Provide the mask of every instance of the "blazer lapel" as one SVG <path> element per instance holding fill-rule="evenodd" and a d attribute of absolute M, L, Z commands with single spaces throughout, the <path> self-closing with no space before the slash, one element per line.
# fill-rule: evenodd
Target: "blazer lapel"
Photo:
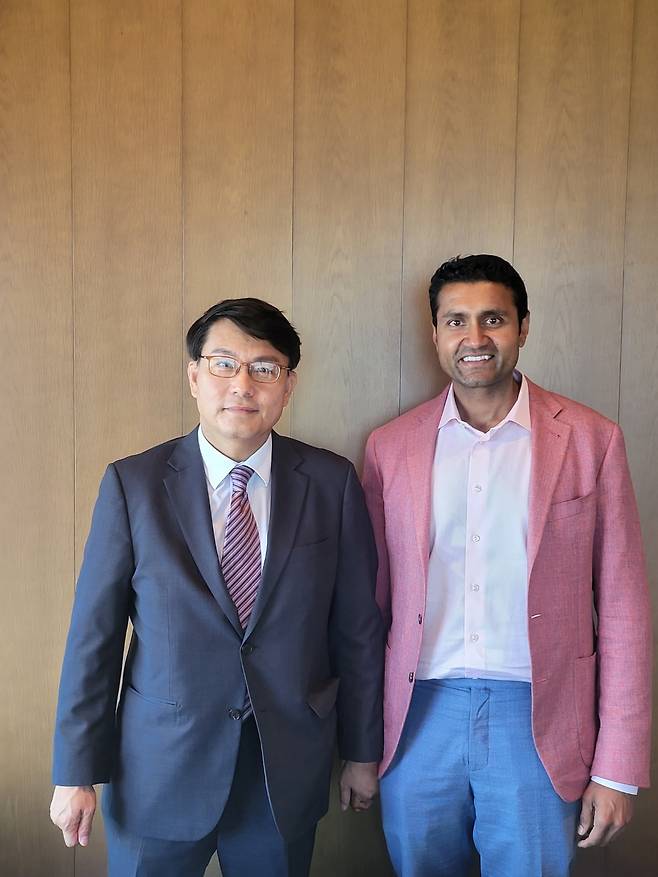
<path fill-rule="evenodd" d="M 268 546 L 260 586 L 245 634 L 246 638 L 257 623 L 282 574 L 292 548 L 303 508 L 308 485 L 308 477 L 297 469 L 303 460 L 292 443 L 273 432 L 270 521 L 268 536 Z"/>
<path fill-rule="evenodd" d="M 242 630 L 235 607 L 228 593 L 221 572 L 214 537 L 204 468 L 195 429 L 178 443 L 168 461 L 169 470 L 164 478 L 164 484 L 173 506 L 182 533 L 196 564 L 208 587 L 238 634 L 242 637 Z"/>
<path fill-rule="evenodd" d="M 555 420 L 562 407 L 555 397 L 528 381 L 530 400 L 531 424 L 531 442 L 532 456 L 529 491 L 528 540 L 527 548 L 528 560 L 528 579 L 531 574 L 541 540 L 549 509 L 568 445 L 571 428 L 568 424 Z"/>
<path fill-rule="evenodd" d="M 448 387 L 435 399 L 435 405 L 431 413 L 418 421 L 416 428 L 409 432 L 407 439 L 407 451 L 408 485 L 414 517 L 416 538 L 422 565 L 423 581 L 427 581 L 431 511 L 432 472 L 438 425 L 445 403 Z"/>

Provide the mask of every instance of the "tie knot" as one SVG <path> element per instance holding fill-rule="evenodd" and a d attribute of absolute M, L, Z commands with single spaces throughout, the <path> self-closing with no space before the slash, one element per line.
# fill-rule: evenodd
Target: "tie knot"
<path fill-rule="evenodd" d="M 243 495 L 246 490 L 247 484 L 254 470 L 245 465 L 240 465 L 233 468 L 230 473 L 232 485 L 232 492 Z"/>

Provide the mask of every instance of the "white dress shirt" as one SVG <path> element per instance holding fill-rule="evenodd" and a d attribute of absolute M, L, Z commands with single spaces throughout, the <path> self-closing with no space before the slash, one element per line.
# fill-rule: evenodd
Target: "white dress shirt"
<path fill-rule="evenodd" d="M 461 419 L 451 385 L 439 424 L 432 474 L 432 502 L 430 524 L 430 552 L 425 616 L 417 678 L 485 678 L 531 682 L 531 667 L 527 622 L 527 542 L 529 485 L 531 462 L 531 423 L 528 388 L 525 378 L 517 371 L 514 378 L 520 382 L 518 398 L 506 417 L 484 434 Z M 627 793 L 638 793 L 636 787 L 593 776 L 598 783 Z"/>
<path fill-rule="evenodd" d="M 522 379 L 517 401 L 504 419 L 485 434 L 461 420 L 451 386 L 439 425 L 432 475 L 432 498 L 427 599 L 417 678 L 485 678 L 530 681 L 531 675 L 527 623 L 527 554 L 528 498 L 531 456 L 529 403 L 527 383 Z"/>
<path fill-rule="evenodd" d="M 271 434 L 263 445 L 247 459 L 238 463 L 220 452 L 207 440 L 199 425 L 198 432 L 198 439 L 205 472 L 211 512 L 212 522 L 218 556 L 221 561 L 226 523 L 232 490 L 230 472 L 236 465 L 246 465 L 255 471 L 247 484 L 247 494 L 257 525 L 260 541 L 262 570 L 266 556 L 271 502 L 271 483 L 272 439 Z"/>

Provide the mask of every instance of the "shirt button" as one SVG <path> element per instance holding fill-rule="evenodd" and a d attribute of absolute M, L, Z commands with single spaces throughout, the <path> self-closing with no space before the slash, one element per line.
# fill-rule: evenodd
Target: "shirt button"
<path fill-rule="evenodd" d="M 236 721 L 241 720 L 242 714 L 240 710 L 233 708 L 229 708 L 228 713 L 230 718 Z"/>
<path fill-rule="evenodd" d="M 473 642 L 477 642 L 479 639 L 479 635 L 476 633 L 472 633 L 470 636 L 470 641 Z"/>
<path fill-rule="evenodd" d="M 482 491 L 482 486 L 479 484 L 475 484 L 474 487 L 475 492 L 479 492 L 478 493 Z"/>
<path fill-rule="evenodd" d="M 474 583 L 472 584 L 471 585 L 471 590 L 475 592 L 479 591 L 481 589 L 480 588 L 479 584 L 475 583 Z"/>
<path fill-rule="evenodd" d="M 472 536 L 472 540 L 474 543 L 478 543 L 480 540 L 480 536 L 476 534 Z"/>

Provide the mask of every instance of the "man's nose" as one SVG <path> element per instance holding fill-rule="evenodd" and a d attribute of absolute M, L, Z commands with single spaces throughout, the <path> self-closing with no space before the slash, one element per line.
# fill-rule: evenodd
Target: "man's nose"
<path fill-rule="evenodd" d="M 251 395 L 253 392 L 253 380 L 249 374 L 247 365 L 242 364 L 236 376 L 235 374 L 231 379 L 231 389 L 243 395 Z"/>
<path fill-rule="evenodd" d="M 486 345 L 487 341 L 487 336 L 482 326 L 478 323 L 473 323 L 467 327 L 467 332 L 463 342 L 470 348 L 477 349 Z"/>

